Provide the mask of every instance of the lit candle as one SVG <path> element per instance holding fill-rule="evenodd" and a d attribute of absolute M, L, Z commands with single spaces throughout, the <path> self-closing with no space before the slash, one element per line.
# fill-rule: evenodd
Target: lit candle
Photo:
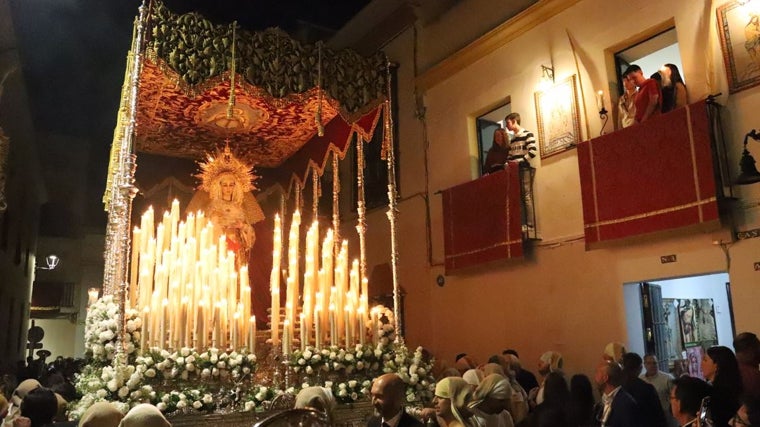
<path fill-rule="evenodd" d="M 133 231 L 133 236 L 131 248 L 130 282 L 129 293 L 130 308 L 134 308 L 137 307 L 137 303 L 138 271 L 140 248 L 142 247 L 141 236 L 141 232 L 139 228 L 135 227 Z"/>
<path fill-rule="evenodd" d="M 344 322 L 345 326 L 345 344 L 347 349 L 352 346 L 352 331 L 350 319 L 351 305 L 346 305 L 344 310 L 345 316 Z"/>
<path fill-rule="evenodd" d="M 238 346 L 238 332 L 239 334 L 238 327 L 239 329 L 240 312 L 236 311 L 233 316 L 233 321 L 231 327 L 230 326 L 231 332 L 231 347 L 233 351 L 237 350 Z"/>
<path fill-rule="evenodd" d="M 379 324 L 379 313 L 377 307 L 373 307 L 371 311 L 371 329 L 373 341 L 373 345 L 376 347 L 379 342 L 379 330 L 378 332 Z"/>
<path fill-rule="evenodd" d="M 142 323 L 141 334 L 140 347 L 143 354 L 147 354 L 148 349 L 147 347 L 149 342 L 148 337 L 150 320 L 150 307 L 146 305 L 143 309 Z"/>
<path fill-rule="evenodd" d="M 329 311 L 330 334 L 330 341 L 332 346 L 337 345 L 336 338 L 336 331 L 337 327 L 336 320 L 335 308 L 334 304 L 330 304 Z"/>
<path fill-rule="evenodd" d="M 205 348 L 206 344 L 205 333 L 205 313 L 204 315 L 205 307 L 205 301 L 201 299 L 198 303 L 198 308 L 196 314 L 196 319 L 194 324 L 194 328 L 195 348 L 200 351 L 201 349 Z"/>
<path fill-rule="evenodd" d="M 251 353 L 255 353 L 256 347 L 256 319 L 255 315 L 250 317 L 249 324 L 249 341 L 248 345 L 250 349 Z"/>
<path fill-rule="evenodd" d="M 321 320 L 320 316 L 321 312 L 321 307 L 317 306 L 315 309 L 315 348 L 320 349 L 322 348 L 322 341 Z"/>
<path fill-rule="evenodd" d="M 163 349 L 166 341 L 166 320 L 169 315 L 168 310 L 168 303 L 169 305 L 168 299 L 164 298 L 162 301 L 161 315 L 160 328 L 159 326 L 158 346 Z"/>
<path fill-rule="evenodd" d="M 306 347 L 305 321 L 305 315 L 302 311 L 302 313 L 300 313 L 300 332 L 299 330 L 300 336 L 300 345 L 301 351 L 304 351 Z"/>
<path fill-rule="evenodd" d="M 282 347 L 282 351 L 283 355 L 287 355 L 290 354 L 289 347 L 290 325 L 290 323 L 288 319 L 283 320 L 283 330 Z"/>
<path fill-rule="evenodd" d="M 270 288 L 272 297 L 271 314 L 271 337 L 273 346 L 278 344 L 279 315 L 280 309 L 280 271 L 281 243 L 282 229 L 279 214 L 276 214 L 274 222 L 273 253 L 273 260 L 272 269 L 270 277 Z"/>
<path fill-rule="evenodd" d="M 600 112 L 604 107 L 604 103 L 603 92 L 602 90 L 598 90 L 596 100 L 597 108 Z"/>
<path fill-rule="evenodd" d="M 366 314 L 364 306 L 360 306 L 358 309 L 358 322 L 359 340 L 359 344 L 364 345 L 366 336 L 366 329 L 365 324 Z"/>

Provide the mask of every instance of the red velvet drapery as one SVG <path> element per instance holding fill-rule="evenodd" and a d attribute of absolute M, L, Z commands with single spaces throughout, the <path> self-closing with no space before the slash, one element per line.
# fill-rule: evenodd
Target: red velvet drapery
<path fill-rule="evenodd" d="M 580 174 L 586 244 L 589 248 L 601 242 L 696 225 L 715 223 L 719 219 L 707 106 L 704 100 L 651 119 L 643 123 L 583 142 L 578 147 L 578 158 Z"/>
<path fill-rule="evenodd" d="M 521 225 L 521 202 L 519 169 L 518 164 L 510 161 L 506 169 L 448 189 L 443 191 L 443 204 L 445 259 L 445 269 L 447 274 L 469 267 L 497 260 L 523 257 Z"/>

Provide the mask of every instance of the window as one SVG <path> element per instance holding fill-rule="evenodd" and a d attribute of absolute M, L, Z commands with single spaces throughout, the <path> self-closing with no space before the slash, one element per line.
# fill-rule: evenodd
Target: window
<path fill-rule="evenodd" d="M 511 106 L 509 98 L 506 103 L 499 106 L 478 117 L 476 121 L 478 145 L 479 163 L 482 176 L 487 172 L 484 168 L 484 162 L 488 152 L 491 148 L 493 144 L 493 138 L 495 130 L 499 128 L 505 128 L 504 118 L 511 113 Z"/>
<path fill-rule="evenodd" d="M 634 64 L 640 66 L 645 77 L 649 77 L 655 75 L 666 64 L 674 64 L 680 72 L 682 78 L 685 82 L 677 37 L 677 33 L 674 27 L 669 28 L 641 41 L 617 51 L 614 55 L 616 72 L 617 74 L 616 79 L 618 87 L 618 94 L 622 95 L 625 91 L 623 83 L 622 74 L 628 66 Z"/>

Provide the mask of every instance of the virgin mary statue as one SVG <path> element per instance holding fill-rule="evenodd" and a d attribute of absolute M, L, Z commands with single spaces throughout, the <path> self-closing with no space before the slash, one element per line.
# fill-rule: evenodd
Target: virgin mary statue
<path fill-rule="evenodd" d="M 196 176 L 202 181 L 198 190 L 188 205 L 188 212 L 203 211 L 208 219 L 213 223 L 217 240 L 222 234 L 226 235 L 227 248 L 235 252 L 238 263 L 247 263 L 249 252 L 255 241 L 254 224 L 264 219 L 263 212 L 251 191 L 255 189 L 253 167 L 238 159 L 227 146 L 222 150 L 218 150 L 212 154 L 207 154 L 206 162 L 199 162 L 200 171 Z"/>

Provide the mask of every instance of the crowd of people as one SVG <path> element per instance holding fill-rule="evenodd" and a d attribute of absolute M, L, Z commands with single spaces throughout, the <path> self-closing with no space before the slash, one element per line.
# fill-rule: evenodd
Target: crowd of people
<path fill-rule="evenodd" d="M 736 336 L 733 344 L 735 352 L 722 345 L 708 348 L 701 363 L 705 379 L 683 375 L 676 378 L 661 370 L 656 355 L 641 356 L 627 351 L 621 343 L 606 345 L 592 379 L 580 373 L 569 377 L 563 372 L 563 356 L 555 351 L 546 351 L 537 362 L 537 376 L 523 367 L 515 350 L 509 350 L 491 357 L 486 364 L 479 365 L 467 354 L 456 355 L 455 368 L 442 371 L 435 388 L 435 397 L 430 408 L 404 407 L 403 382 L 394 374 L 387 374 L 375 380 L 372 390 L 372 402 L 379 415 L 370 422 L 369 426 L 420 426 L 426 423 L 443 427 L 512 427 L 569 427 L 602 426 L 608 427 L 737 426 L 760 425 L 760 341 L 754 333 L 743 333 Z M 600 398 L 595 400 L 594 385 Z"/>
<path fill-rule="evenodd" d="M 425 424 L 443 427 L 570 427 L 601 426 L 606 427 L 743 426 L 760 425 L 760 341 L 754 333 L 745 332 L 736 336 L 733 343 L 734 350 L 724 346 L 713 346 L 707 349 L 701 362 L 704 379 L 683 375 L 676 378 L 661 370 L 656 355 L 648 354 L 643 357 L 614 342 L 604 348 L 592 379 L 582 373 L 569 376 L 563 370 L 564 359 L 558 351 L 547 351 L 538 358 L 536 376 L 523 366 L 516 351 L 508 350 L 490 357 L 486 363 L 479 364 L 465 352 L 456 356 L 454 367 L 441 370 L 435 385 L 435 397 L 428 407 L 406 406 L 406 383 L 395 373 L 387 373 L 374 379 L 370 391 L 371 401 L 376 413 L 366 424 L 371 427 L 413 427 Z M 64 414 L 66 398 L 32 378 L 17 384 L 11 395 L 0 394 L 0 413 L 4 427 L 78 426 L 83 427 L 170 427 L 170 423 L 155 406 L 140 403 L 124 415 L 112 404 L 103 401 L 90 407 L 78 421 L 66 421 Z M 337 404 L 330 389 L 322 387 L 306 387 L 295 398 L 295 408 L 308 408 L 323 414 L 328 423 L 332 423 Z M 594 387 L 600 399 L 595 398 Z"/>
<path fill-rule="evenodd" d="M 643 122 L 653 116 L 671 111 L 684 106 L 688 103 L 688 92 L 677 65 L 669 63 L 664 65 L 647 79 L 640 66 L 634 64 L 629 66 L 621 76 L 623 82 L 624 90 L 618 99 L 618 128 L 622 128 Z"/>

